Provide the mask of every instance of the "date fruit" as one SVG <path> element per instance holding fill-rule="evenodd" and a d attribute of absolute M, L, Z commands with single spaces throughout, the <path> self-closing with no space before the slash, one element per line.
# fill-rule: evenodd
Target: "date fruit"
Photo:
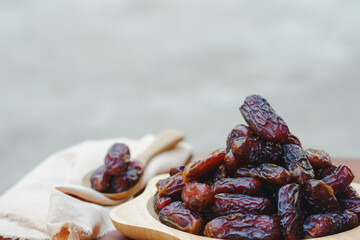
<path fill-rule="evenodd" d="M 118 193 L 127 190 L 135 185 L 139 180 L 143 173 L 143 168 L 141 164 L 139 162 L 135 161 L 130 161 L 126 170 L 120 175 L 114 176 L 112 177 L 111 186 L 114 192 Z"/>
<path fill-rule="evenodd" d="M 101 167 L 97 168 L 90 178 L 91 186 L 94 190 L 101 192 L 109 192 L 110 190 L 111 176 L 106 171 L 106 167 L 104 166 L 99 166 Z"/>
<path fill-rule="evenodd" d="M 314 169 L 320 169 L 330 165 L 332 165 L 331 158 L 330 160 L 330 155 L 323 150 L 319 150 L 310 148 L 308 149 L 306 149 L 305 152 L 307 158 Z"/>
<path fill-rule="evenodd" d="M 227 216 L 218 217 L 209 222 L 206 226 L 204 231 L 204 235 L 211 238 L 228 239 L 255 240 L 276 240 L 281 239 L 281 233 L 279 228 L 279 224 L 277 216 L 256 215 L 246 214 L 232 214 Z"/>
<path fill-rule="evenodd" d="M 225 156 L 224 158 L 224 162 L 228 172 L 230 176 L 233 176 L 238 166 L 238 162 L 237 160 L 232 153 L 231 149 Z"/>
<path fill-rule="evenodd" d="M 177 166 L 179 167 L 171 168 L 169 172 L 170 176 L 172 176 L 178 173 L 183 173 L 185 166 Z"/>
<path fill-rule="evenodd" d="M 302 235 L 303 214 L 301 208 L 301 202 L 300 189 L 297 184 L 291 183 L 293 184 L 288 184 L 283 186 L 279 189 L 278 196 L 278 215 L 280 223 L 280 227 L 285 240 L 294 240 L 301 239 Z"/>
<path fill-rule="evenodd" d="M 247 177 L 243 177 L 245 178 L 225 178 L 221 180 L 215 182 L 212 187 L 215 194 L 224 193 L 242 194 L 254 196 L 258 195 L 261 188 L 261 182 L 258 180 L 253 178 Z"/>
<path fill-rule="evenodd" d="M 268 162 L 273 163 L 278 163 L 280 158 L 282 154 L 282 149 L 280 144 L 262 140 L 258 137 L 241 137 L 234 140 L 232 146 L 231 150 L 234 156 L 237 160 L 239 164 L 252 164 L 257 165 Z"/>
<path fill-rule="evenodd" d="M 284 153 L 283 157 L 285 166 L 289 172 L 293 180 L 297 183 L 302 184 L 306 183 L 307 180 L 315 178 L 315 174 L 313 169 L 306 156 L 302 148 L 297 145 L 291 144 L 284 144 L 283 147 Z"/>
<path fill-rule="evenodd" d="M 180 195 L 185 186 L 183 181 L 183 177 L 182 173 L 178 173 L 163 181 L 161 181 L 158 187 L 158 191 L 160 196 L 167 196 Z"/>
<path fill-rule="evenodd" d="M 206 158 L 198 161 L 192 162 L 185 166 L 183 173 L 183 177 L 184 183 L 195 181 L 199 180 L 202 176 L 206 175 L 208 172 L 216 169 L 224 159 L 225 155 L 225 150 L 223 149 L 218 149 L 218 150 L 214 152 Z"/>
<path fill-rule="evenodd" d="M 158 193 L 157 192 L 154 196 L 153 201 L 154 208 L 156 213 L 160 213 L 158 212 L 163 209 L 166 206 L 173 202 L 173 200 L 169 197 L 168 196 L 164 197 L 160 197 Z"/>
<path fill-rule="evenodd" d="M 185 184 L 185 186 L 182 192 L 182 199 L 186 206 L 187 206 L 199 212 L 201 212 L 208 208 L 213 202 L 214 198 L 214 194 L 211 187 L 203 183 L 194 182 L 190 182 Z"/>
<path fill-rule="evenodd" d="M 260 197 L 255 197 L 239 194 L 230 194 L 223 193 L 219 194 L 216 194 L 214 198 L 214 203 L 212 207 L 212 211 L 218 215 L 227 215 L 232 213 L 255 214 L 270 214 L 272 210 L 271 206 L 272 204 L 270 200 L 266 198 Z"/>
<path fill-rule="evenodd" d="M 130 151 L 126 144 L 120 143 L 115 143 L 115 144 L 111 146 L 105 158 L 105 165 L 109 174 L 114 176 L 119 175 L 127 168 L 128 163 L 130 159 Z"/>
<path fill-rule="evenodd" d="M 312 213 L 323 213 L 327 212 L 340 211 L 340 207 L 338 202 L 334 194 L 334 192 L 332 188 L 327 185 L 327 184 L 320 180 L 310 179 L 304 186 L 304 195 L 306 199 L 312 210 Z"/>
<path fill-rule="evenodd" d="M 354 228 L 358 223 L 358 216 L 352 212 L 347 211 L 343 212 L 338 212 L 322 214 L 313 215 L 308 218 L 305 222 L 303 228 L 304 226 L 304 231 L 313 237 L 320 237 L 348 230 Z"/>
<path fill-rule="evenodd" d="M 201 234 L 204 226 L 204 221 L 201 215 L 195 211 L 187 207 L 184 203 L 178 201 L 169 204 L 162 209 L 159 213 L 159 218 L 162 223 L 170 227 L 183 231 L 194 234 Z"/>
<path fill-rule="evenodd" d="M 249 127 L 243 124 L 238 124 L 232 129 L 227 138 L 226 145 L 226 152 L 229 152 L 230 150 L 234 139 L 241 137 L 245 137 L 252 136 L 253 134 Z"/>
<path fill-rule="evenodd" d="M 349 199 L 359 197 L 359 196 L 356 190 L 350 185 L 347 187 L 346 187 L 342 195 L 342 198 L 347 199 Z"/>
<path fill-rule="evenodd" d="M 352 181 L 354 178 L 354 176 L 352 172 L 348 167 L 344 165 L 341 165 L 335 169 L 336 170 L 321 180 L 324 182 L 328 185 L 333 188 L 335 194 L 337 195 L 342 193 L 345 189 Z"/>
<path fill-rule="evenodd" d="M 273 164 L 269 163 L 265 163 L 256 167 L 250 168 L 244 168 L 244 167 L 236 169 L 235 177 L 252 177 L 257 179 L 268 184 L 279 185 L 283 185 L 287 184 L 290 180 L 291 179 L 290 174 L 286 169 L 280 166 Z"/>
<path fill-rule="evenodd" d="M 344 199 L 340 200 L 340 204 L 343 210 L 347 210 L 352 212 L 356 214 L 360 217 L 360 197 L 353 197 L 355 198 L 348 199 Z"/>
<path fill-rule="evenodd" d="M 246 122 L 254 133 L 263 139 L 274 142 L 286 142 L 290 133 L 287 125 L 283 119 L 279 116 L 265 99 L 259 95 L 251 95 L 246 98 L 243 105 L 240 107 L 240 111 Z"/>

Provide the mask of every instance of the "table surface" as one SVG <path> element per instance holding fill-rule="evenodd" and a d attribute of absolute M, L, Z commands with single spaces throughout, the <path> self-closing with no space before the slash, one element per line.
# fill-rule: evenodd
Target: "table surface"
<path fill-rule="evenodd" d="M 336 165 L 344 164 L 351 168 L 355 176 L 354 182 L 360 182 L 360 159 L 345 159 L 339 158 L 333 160 L 333 164 Z M 132 240 L 118 231 L 113 231 L 107 234 L 102 237 L 101 237 L 96 240 Z M 0 237 L 0 240 L 7 240 L 1 237 Z M 198 159 L 199 156 L 196 156 L 195 159 Z"/>

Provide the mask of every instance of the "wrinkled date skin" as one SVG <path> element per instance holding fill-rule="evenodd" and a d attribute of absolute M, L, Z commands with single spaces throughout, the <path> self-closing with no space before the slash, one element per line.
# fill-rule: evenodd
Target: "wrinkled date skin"
<path fill-rule="evenodd" d="M 109 175 L 106 171 L 106 167 L 103 165 L 98 168 L 95 171 L 90 178 L 91 186 L 94 190 L 101 192 L 111 192 L 110 188 L 111 178 L 110 173 Z"/>
<path fill-rule="evenodd" d="M 283 185 L 287 184 L 290 180 L 291 179 L 290 174 L 286 169 L 280 166 L 273 164 L 269 163 L 265 163 L 253 168 L 239 168 L 236 170 L 235 177 L 252 177 L 269 184 L 278 185 Z"/>
<path fill-rule="evenodd" d="M 108 152 L 105 158 L 105 165 L 109 174 L 114 176 L 119 175 L 126 169 L 130 158 L 130 151 L 127 145 L 121 143 L 117 143 L 113 145 L 112 145 L 108 151 Z"/>
<path fill-rule="evenodd" d="M 185 186 L 185 185 L 183 181 L 183 177 L 182 173 L 177 173 L 169 178 L 162 181 L 159 181 L 158 190 L 160 196 L 167 196 L 180 195 Z"/>
<path fill-rule="evenodd" d="M 324 182 L 332 188 L 333 188 L 334 192 L 336 195 L 341 194 L 345 189 L 352 181 L 354 178 L 354 176 L 352 172 L 348 167 L 344 165 L 340 165 L 335 171 L 324 178 L 321 180 Z"/>
<path fill-rule="evenodd" d="M 185 166 L 177 166 L 179 167 L 171 168 L 169 172 L 170 176 L 172 176 L 178 173 L 183 173 Z"/>
<path fill-rule="evenodd" d="M 360 217 L 360 197 L 356 197 L 354 198 L 348 199 L 344 199 L 340 200 L 340 204 L 343 210 L 347 210 L 352 212 L 356 214 Z"/>
<path fill-rule="evenodd" d="M 226 145 L 226 152 L 229 152 L 230 150 L 234 139 L 241 137 L 253 136 L 253 133 L 249 127 L 243 124 L 238 124 L 232 129 L 227 138 Z"/>
<path fill-rule="evenodd" d="M 186 206 L 187 206 L 199 212 L 201 212 L 208 208 L 213 202 L 214 198 L 214 194 L 211 187 L 203 183 L 194 182 L 190 182 L 185 184 L 185 186 L 182 192 L 182 199 Z"/>
<path fill-rule="evenodd" d="M 195 211 L 194 211 L 186 206 L 181 202 L 173 202 L 163 208 L 159 213 L 159 218 L 162 223 L 170 227 L 183 231 L 194 234 L 201 234 L 204 226 L 204 221 L 201 215 Z"/>
<path fill-rule="evenodd" d="M 232 213 L 255 214 L 270 214 L 272 210 L 271 206 L 272 204 L 270 200 L 266 198 L 260 197 L 255 197 L 239 194 L 230 194 L 223 193 L 219 194 L 216 194 L 214 198 L 214 203 L 212 207 L 212 211 L 218 215 L 227 215 Z"/>
<path fill-rule="evenodd" d="M 257 215 L 245 214 L 230 214 L 232 215 L 219 217 L 214 219 L 207 224 L 204 231 L 205 236 L 214 238 L 227 239 L 255 240 L 276 240 L 281 239 L 281 232 L 280 232 L 278 220 L 276 216 Z"/>
<path fill-rule="evenodd" d="M 143 173 L 143 169 L 142 164 L 136 161 L 131 161 L 126 169 L 122 174 L 117 176 L 113 176 L 111 183 L 111 188 L 112 186 L 113 191 L 117 193 L 120 192 L 127 190 L 136 184 L 139 180 Z"/>
<path fill-rule="evenodd" d="M 283 157 L 285 166 L 289 172 L 293 180 L 297 183 L 302 184 L 306 183 L 307 180 L 315 178 L 315 174 L 313 169 L 306 156 L 302 148 L 297 145 L 291 144 L 284 144 L 283 147 L 284 153 Z"/>
<path fill-rule="evenodd" d="M 320 180 L 310 179 L 304 186 L 304 192 L 303 190 L 304 195 L 312 210 L 312 213 L 323 213 L 336 211 L 340 211 L 340 207 L 338 202 L 335 196 L 333 189 L 330 187 L 325 183 Z"/>
<path fill-rule="evenodd" d="M 356 190 L 350 185 L 347 187 L 346 187 L 342 195 L 342 198 L 347 199 L 349 199 L 359 197 L 359 196 Z"/>
<path fill-rule="evenodd" d="M 247 177 L 243 177 L 245 178 L 226 178 L 218 181 L 214 183 L 212 187 L 215 194 L 223 193 L 242 194 L 253 196 L 254 196 L 258 195 L 261 188 L 261 182 L 258 180 L 253 178 Z"/>
<path fill-rule="evenodd" d="M 183 177 L 184 183 L 185 183 L 198 180 L 209 172 L 216 169 L 224 159 L 225 155 L 225 150 L 223 149 L 219 149 L 211 154 L 211 155 L 204 159 L 193 162 L 185 166 L 183 173 Z"/>
<path fill-rule="evenodd" d="M 300 189 L 297 184 L 291 183 L 293 184 L 288 184 L 280 188 L 278 194 L 278 215 L 281 229 L 283 236 L 285 240 L 294 240 L 301 239 L 302 235 L 303 214 L 301 210 L 301 202 Z"/>
<path fill-rule="evenodd" d="M 267 100 L 262 97 L 258 95 L 251 95 L 246 98 L 243 105 L 239 108 L 242 115 L 252 131 L 257 135 L 263 139 L 274 142 L 286 142 L 290 133 L 287 125 L 283 119 L 277 114 L 267 101 Z"/>
<path fill-rule="evenodd" d="M 301 147 L 302 145 L 300 141 L 295 135 L 291 134 L 288 136 L 288 139 L 286 141 L 287 144 L 293 144 L 297 145 Z"/>
<path fill-rule="evenodd" d="M 154 207 L 156 213 L 159 213 L 160 209 L 161 210 L 166 206 L 173 202 L 173 200 L 169 197 L 160 197 L 158 193 L 156 193 L 153 199 L 153 203 Z"/>
<path fill-rule="evenodd" d="M 358 223 L 358 219 L 357 215 L 348 211 L 343 212 L 338 212 L 322 214 L 314 215 L 310 216 L 304 223 L 304 231 L 313 237 L 320 237 L 348 230 L 354 228 Z"/>
<path fill-rule="evenodd" d="M 232 153 L 231 149 L 225 156 L 224 158 L 224 162 L 227 169 L 229 175 L 232 176 L 233 176 L 235 172 L 238 167 L 238 162 L 237 160 Z"/>
<path fill-rule="evenodd" d="M 335 165 L 330 165 L 328 166 L 327 166 L 323 168 L 319 171 L 318 178 L 318 179 L 322 179 L 329 175 L 333 173 L 337 168 Z"/>
<path fill-rule="evenodd" d="M 282 154 L 282 149 L 280 144 L 266 141 L 263 140 L 258 137 L 241 137 L 234 140 L 232 146 L 231 150 L 234 156 L 237 160 L 239 164 L 251 164 L 258 165 L 266 162 L 275 163 L 279 162 L 279 160 Z"/>
<path fill-rule="evenodd" d="M 332 165 L 331 158 L 330 160 L 330 155 L 323 150 L 319 150 L 310 148 L 308 149 L 306 149 L 305 152 L 307 158 L 314 169 L 320 169 L 330 165 Z"/>

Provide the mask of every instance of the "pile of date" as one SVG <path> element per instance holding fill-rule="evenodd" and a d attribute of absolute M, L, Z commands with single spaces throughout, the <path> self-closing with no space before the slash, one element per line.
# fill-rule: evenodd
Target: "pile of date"
<path fill-rule="evenodd" d="M 154 209 L 158 213 L 160 221 L 170 227 L 190 233 L 214 238 L 227 239 L 239 239 L 264 240 L 281 239 L 290 240 L 301 239 L 305 237 L 320 237 L 348 230 L 357 226 L 360 213 L 360 198 L 355 190 L 350 185 L 354 177 L 352 171 L 345 165 L 333 166 L 330 157 L 325 151 L 312 149 L 303 150 L 299 139 L 290 132 L 288 127 L 282 118 L 278 115 L 264 98 L 258 95 L 251 95 L 246 98 L 240 110 L 248 126 L 240 124 L 235 126 L 229 134 L 226 143 L 226 149 L 219 149 L 203 159 L 170 170 L 170 177 L 157 183 L 157 192 L 154 197 Z"/>

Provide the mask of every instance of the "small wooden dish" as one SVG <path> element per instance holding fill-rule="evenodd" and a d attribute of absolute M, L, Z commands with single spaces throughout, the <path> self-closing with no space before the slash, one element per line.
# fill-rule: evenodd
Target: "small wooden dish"
<path fill-rule="evenodd" d="M 110 217 L 115 227 L 125 235 L 131 238 L 145 240 L 151 240 L 155 239 L 160 240 L 210 240 L 215 238 L 210 238 L 191 234 L 168 227 L 160 222 L 158 216 L 155 212 L 153 206 L 153 197 L 157 190 L 156 187 L 156 183 L 161 179 L 167 178 L 169 174 L 163 174 L 150 179 L 143 193 L 134 199 L 129 201 L 114 208 L 110 213 Z M 310 239 L 333 240 L 354 240 L 360 238 L 360 226 L 348 231 L 319 238 L 312 238 Z M 360 184 L 352 183 L 352 186 L 360 193 Z"/>

